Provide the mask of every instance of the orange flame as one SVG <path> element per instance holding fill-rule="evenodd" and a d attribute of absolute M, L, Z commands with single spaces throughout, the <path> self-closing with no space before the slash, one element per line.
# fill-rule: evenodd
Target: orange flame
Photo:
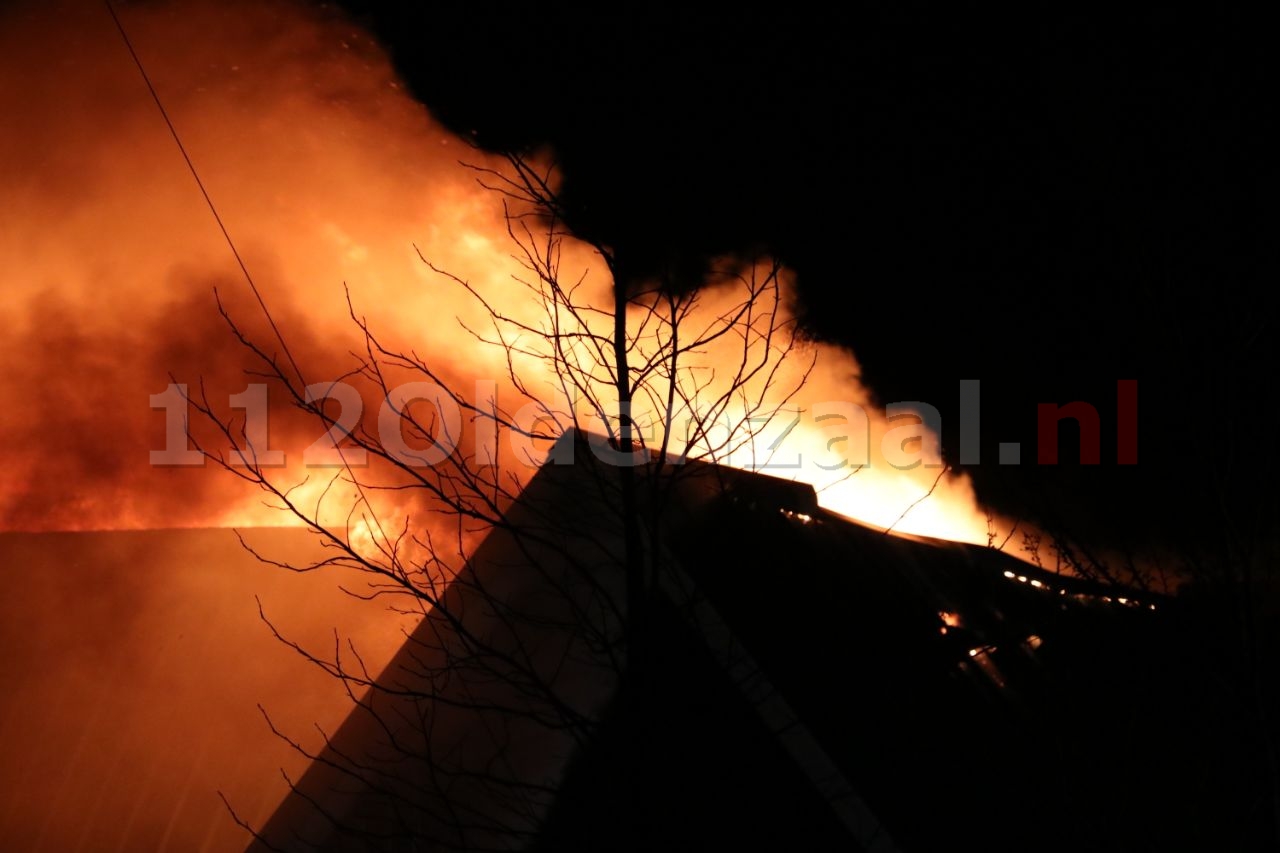
<path fill-rule="evenodd" d="M 8 133 L 0 145 L 0 205 L 17 212 L 0 235 L 11 275 L 0 319 L 14 332 L 1 344 L 9 369 L 0 379 L 0 441 L 13 450 L 0 494 L 5 529 L 64 529 L 297 524 L 220 471 L 148 466 L 146 453 L 164 446 L 163 415 L 146 404 L 175 378 L 220 400 L 244 390 L 246 361 L 216 314 L 210 291 L 216 284 L 236 317 L 272 341 L 176 148 L 105 13 L 91 6 L 62 10 L 57 26 L 35 6 L 16 6 L 6 14 L 27 24 L 2 29 L 0 47 L 12 72 L 0 78 L 0 108 L 21 133 Z M 288 28 L 276 17 L 290 6 L 198 3 L 125 10 L 132 39 L 209 190 L 297 357 L 321 382 L 339 377 L 354 340 L 342 289 L 348 284 L 356 307 L 391 340 L 411 343 L 462 382 L 503 376 L 503 353 L 479 344 L 462 328 L 486 319 L 473 299 L 423 266 L 415 250 L 479 288 L 509 293 L 516 264 L 497 200 L 457 159 L 495 166 L 444 131 L 401 88 L 384 56 L 367 37 L 340 20 L 290 12 Z M 800 415 L 765 472 L 812 482 L 826 507 L 895 530 L 985 543 L 988 525 L 966 478 L 940 474 L 934 437 L 922 432 L 914 441 L 917 463 L 910 471 L 890 466 L 880 448 L 891 426 L 857 382 L 857 363 L 839 348 L 814 345 L 818 365 L 799 397 L 788 402 Z M 282 480 L 299 483 L 303 505 L 314 505 L 327 482 L 300 464 L 303 449 L 317 439 L 314 426 L 288 420 L 287 401 L 271 400 L 272 443 L 290 461 Z M 818 467 L 855 439 L 833 438 L 833 423 L 815 419 L 821 407 L 859 406 L 872 454 L 864 466 Z M 763 459 L 735 453 L 729 464 L 760 467 Z M 584 247 L 568 247 L 570 259 L 594 266 Z M 594 287 L 604 295 L 610 283 L 595 269 Z M 730 295 L 708 293 L 706 311 Z M 536 318 L 540 305 L 509 308 Z M 342 495 L 329 493 L 329 507 L 342 506 Z M 800 461 L 793 469 L 777 467 L 778 459 Z"/>
<path fill-rule="evenodd" d="M 253 340 L 280 352 L 106 11 L 99 4 L 32 0 L 0 6 L 0 109 L 7 131 L 0 135 L 0 243 L 6 274 L 0 309 L 0 445 L 7 451 L 0 483 L 0 530 L 42 531 L 299 524 L 256 490 L 212 467 L 152 466 L 149 454 L 168 448 L 167 416 L 151 404 L 175 380 L 224 409 L 253 380 L 243 372 L 254 364 L 217 314 L 213 288 Z M 309 382 L 332 382 L 350 369 L 349 349 L 360 344 L 346 311 L 344 283 L 356 307 L 390 344 L 415 347 L 460 388 L 505 375 L 503 352 L 477 343 L 454 318 L 477 329 L 487 316 L 463 290 L 424 267 L 415 249 L 485 292 L 506 293 L 518 273 L 500 206 L 457 159 L 497 166 L 446 133 L 401 88 L 384 55 L 354 27 L 313 4 L 248 0 L 123 5 L 120 15 L 217 207 Z M 17 671 L 29 689 L 14 691 L 5 734 L 20 756 L 5 787 L 18 795 L 2 824 L 48 834 L 44 848 L 167 837 L 178 847 L 221 849 L 240 838 L 209 787 L 225 788 L 259 826 L 284 792 L 262 786 L 277 759 L 251 705 L 264 700 L 288 731 L 304 730 L 312 720 L 340 721 L 348 697 L 327 695 L 331 679 L 288 669 L 286 650 L 254 633 L 253 588 L 307 647 L 324 647 L 332 622 L 355 634 L 375 671 L 397 645 L 402 621 L 339 600 L 331 582 L 297 587 L 302 577 L 256 570 L 231 537 L 150 535 L 101 537 L 9 537 L 6 552 L 13 568 L 11 657 L 36 648 Z M 818 367 L 799 396 L 784 402 L 799 418 L 775 453 L 742 451 L 720 461 L 747 467 L 798 459 L 800 466 L 762 470 L 809 480 L 827 507 L 894 529 L 984 541 L 985 524 L 966 479 L 939 475 L 931 435 L 912 439 L 921 464 L 905 472 L 886 463 L 884 438 L 891 426 L 858 383 L 854 358 L 837 348 L 813 345 Z M 287 460 L 277 477 L 304 514 L 343 529 L 362 554 L 376 554 L 396 522 L 415 515 L 414 503 L 373 495 L 369 512 L 339 470 L 305 464 L 320 431 L 279 395 L 266 399 L 270 446 Z M 585 246 L 567 245 L 565 259 L 607 303 L 610 285 Z M 818 467 L 851 452 L 862 412 L 870 451 L 865 467 Z M 147 775 L 111 786 L 97 784 L 149 750 Z M 179 811 L 149 814 L 155 791 L 182 788 Z M 535 323 L 542 306 L 507 299 L 503 308 Z M 66 761 L 49 761 L 49 744 L 80 743 Z M 712 313 L 732 292 L 711 288 L 701 310 Z M 185 755 L 193 731 L 218 748 Z M 784 412 L 765 432 L 770 442 L 794 417 Z M 284 548 L 298 546 L 292 534 L 261 532 Z M 817 420 L 839 408 L 851 418 Z M 733 356 L 709 351 L 709 365 Z"/>

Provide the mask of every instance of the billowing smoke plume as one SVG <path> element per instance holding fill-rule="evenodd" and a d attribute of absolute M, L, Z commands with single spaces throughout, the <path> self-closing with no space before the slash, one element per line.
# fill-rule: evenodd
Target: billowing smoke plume
<path fill-rule="evenodd" d="M 220 409 L 251 380 L 241 372 L 254 363 L 217 312 L 213 288 L 256 343 L 279 348 L 105 8 L 94 3 L 26 4 L 7 10 L 0 37 L 6 65 L 0 100 L 9 130 L 0 139 L 0 208 L 6 212 L 0 242 L 6 262 L 0 439 L 9 450 L 0 499 L 0 529 L 74 529 L 286 522 L 281 515 L 259 509 L 258 496 L 221 470 L 152 467 L 149 453 L 165 448 L 165 414 L 148 403 L 173 380 L 204 388 Z M 449 299 L 415 255 L 413 245 L 463 275 L 479 279 L 505 275 L 500 210 L 457 159 L 485 160 L 436 128 L 422 108 L 400 93 L 382 57 L 349 25 L 284 6 L 249 3 L 184 3 L 122 8 L 122 18 L 168 112 L 294 355 L 317 380 L 336 378 L 348 365 L 347 352 L 355 343 L 342 290 L 348 282 L 357 305 L 388 336 L 403 335 L 476 370 L 467 342 L 458 340 Z M 272 417 L 272 431 L 284 451 L 299 451 L 320 435 L 286 434 L 283 419 Z M 272 396 L 273 416 L 288 402 Z"/>
<path fill-rule="evenodd" d="M 3 309 L 5 374 L 0 378 L 0 438 L 10 453 L 0 499 L 0 528 L 30 530 L 288 523 L 288 517 L 261 506 L 260 495 L 220 469 L 152 466 L 150 452 L 174 447 L 164 412 L 149 403 L 174 380 L 199 389 L 223 412 L 252 379 L 243 372 L 254 363 L 216 311 L 213 288 L 253 341 L 284 356 L 106 10 L 93 4 L 23 4 L 8 10 L 0 41 L 7 69 L 0 87 L 0 104 L 13 130 L 4 137 L 0 208 L 8 212 L 0 238 L 9 277 Z M 282 5 L 232 2 L 124 6 L 120 16 L 188 153 L 296 360 L 312 381 L 333 381 L 350 368 L 349 350 L 361 344 L 347 315 L 346 286 L 359 313 L 394 345 L 412 347 L 465 389 L 477 379 L 503 379 L 502 353 L 476 342 L 455 319 L 483 320 L 473 298 L 422 263 L 414 246 L 435 264 L 502 299 L 519 300 L 510 278 L 517 271 L 498 196 L 480 186 L 470 165 L 495 164 L 435 125 L 423 107 L 403 93 L 383 56 L 364 34 L 331 13 Z M 801 466 L 775 466 L 771 473 L 814 481 L 829 506 L 895 529 L 982 541 L 986 528 L 966 485 L 924 464 L 907 473 L 885 465 L 879 451 L 886 423 L 873 412 L 870 466 L 853 476 L 803 463 L 833 450 L 831 432 L 813 419 L 822 403 L 866 404 L 849 354 L 818 347 L 816 369 L 790 405 L 802 414 L 775 459 L 800 459 Z M 295 464 L 322 429 L 289 417 L 290 401 L 275 393 L 267 399 L 273 444 L 293 465 L 281 480 L 308 476 Z M 933 495 L 899 519 L 937 480 Z M 574 263 L 590 264 L 589 253 L 573 251 Z M 504 302 L 504 311 L 539 310 Z M 597 264 L 595 286 L 608 293 Z"/>
<path fill-rule="evenodd" d="M 257 381 L 263 363 L 239 343 L 217 306 L 268 356 L 297 363 L 310 383 L 344 377 L 364 343 L 348 315 L 346 296 L 390 347 L 414 349 L 462 393 L 491 380 L 500 398 L 513 398 L 502 351 L 477 342 L 463 327 L 482 328 L 486 314 L 457 282 L 431 271 L 417 253 L 493 298 L 512 317 L 537 317 L 543 306 L 523 302 L 501 202 L 464 164 L 499 165 L 446 133 L 400 88 L 384 57 L 366 36 L 324 8 L 253 0 L 122 4 L 119 16 L 284 341 L 268 323 L 104 6 L 93 2 L 27 2 L 0 10 L 0 251 L 4 259 L 0 388 L 0 531 L 104 530 L 285 524 L 295 519 L 262 504 L 263 493 L 216 466 L 154 465 L 152 453 L 186 448 L 166 427 L 176 400 L 152 404 L 175 381 L 240 423 L 232 398 Z M 214 848 L 233 830 L 206 784 L 222 784 L 258 823 L 276 801 L 255 787 L 277 761 L 250 705 L 260 698 L 292 732 L 344 706 L 256 647 L 264 637 L 248 590 L 261 591 L 272 614 L 314 648 L 332 623 L 364 636 L 365 661 L 375 670 L 395 646 L 394 624 L 315 593 L 277 587 L 235 560 L 232 539 L 150 535 L 57 538 L 8 535 L 4 559 L 35 578 L 9 603 L 5 682 L 20 685 L 5 714 L 7 738 L 28 743 L 6 788 L 23 791 L 2 824 L 34 833 L 28 841 L 75 849 L 132 837 Z M 862 470 L 806 464 L 852 450 L 859 426 L 825 404 L 867 404 L 850 354 L 819 347 L 797 354 L 776 385 L 792 391 L 815 356 L 812 373 L 764 439 L 784 436 L 766 473 L 814 480 L 826 505 L 897 529 L 982 540 L 986 528 L 966 485 L 923 465 L 907 472 L 882 464 L 883 416 L 867 405 L 871 466 Z M 325 430 L 298 412 L 276 384 L 265 397 L 271 448 L 286 454 L 280 485 L 307 481 L 312 499 L 323 491 L 326 473 L 304 470 L 305 452 Z M 585 246 L 566 244 L 562 268 L 574 280 L 590 266 L 589 290 L 607 299 L 611 285 Z M 146 813 L 149 791 L 188 790 L 206 812 Z M 219 450 L 226 438 L 189 412 L 203 447 Z M 182 754 L 188 725 L 211 732 L 197 756 Z M 75 741 L 65 765 L 50 763 L 47 744 Z M 707 313 L 732 296 L 721 286 L 704 293 Z M 551 387 L 532 371 L 523 378 L 532 392 Z M 362 417 L 368 423 L 379 401 L 366 395 Z M 708 368 L 736 356 L 708 350 Z M 113 751 L 89 750 L 114 738 L 124 745 Z M 398 497 L 393 511 L 410 515 L 415 507 Z M 244 661 L 252 659 L 257 680 L 244 681 Z M 936 482 L 937 490 L 899 520 Z M 925 435 L 916 448 L 931 462 Z M 189 669 L 167 676 L 176 659 Z"/>

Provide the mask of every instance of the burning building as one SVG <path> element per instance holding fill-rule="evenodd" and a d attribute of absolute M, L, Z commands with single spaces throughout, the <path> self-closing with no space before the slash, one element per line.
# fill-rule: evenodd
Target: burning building
<path fill-rule="evenodd" d="M 653 596 L 647 765 L 645 820 L 635 821 L 626 656 L 620 653 L 619 573 L 577 572 L 574 562 L 618 568 L 617 513 L 558 485 L 581 476 L 551 466 L 514 512 L 549 529 L 532 561 L 509 531 L 495 530 L 449 594 L 467 613 L 456 626 L 342 597 L 326 573 L 285 578 L 254 562 L 226 528 L 298 523 L 234 479 L 186 465 L 147 464 L 149 452 L 187 457 L 182 399 L 164 391 L 175 378 L 236 409 L 270 415 L 272 448 L 294 463 L 280 478 L 297 483 L 324 429 L 290 418 L 289 398 L 246 389 L 247 359 L 216 310 L 224 306 L 255 341 L 275 340 L 259 309 L 266 304 L 312 381 L 331 383 L 351 370 L 341 353 L 354 345 L 345 296 L 392 342 L 424 346 L 439 376 L 465 387 L 503 377 L 506 358 L 458 329 L 487 319 L 471 299 L 442 283 L 424 256 L 525 318 L 505 289 L 517 275 L 499 202 L 474 179 L 497 160 L 448 132 L 411 97 L 378 43 L 327 3 L 195 2 L 119 4 L 119 24 L 97 3 L 20 1 L 0 7 L 0 105 L 9 122 L 0 142 L 1 245 L 7 259 L 0 436 L 10 451 L 1 488 L 0 561 L 9 571 L 3 614 L 4 847 L 16 849 L 238 849 L 246 837 L 223 806 L 282 847 L 396 844 L 418 832 L 459 843 L 468 832 L 550 849 L 618 847 L 642 830 L 668 847 L 771 837 L 780 846 L 933 848 L 977 839 L 988 847 L 1243 846 L 1259 816 L 1260 766 L 1274 698 L 1263 655 L 1225 668 L 1177 631 L 1180 606 L 1063 577 L 988 549 L 925 537 L 987 542 L 993 531 L 965 476 L 943 477 L 934 436 L 911 429 L 922 465 L 819 472 L 804 486 L 713 467 L 692 478 L 730 486 L 707 490 L 685 483 L 656 536 L 668 581 Z M 880 446 L 891 428 L 848 350 L 814 343 L 814 368 L 788 403 L 800 412 L 836 402 Z M 335 644 L 332 625 L 355 637 L 344 679 L 293 658 L 257 618 L 256 593 L 270 622 L 311 650 Z M 547 657 L 499 667 L 502 617 L 519 615 Z M 249 543 L 294 564 L 316 544 L 300 530 L 247 532 Z M 498 716 L 524 720 L 500 738 L 472 739 L 475 708 L 489 698 Z M 468 766 L 436 748 L 467 741 L 470 762 L 497 756 L 482 780 L 423 775 Z M 874 309 L 858 317 L 892 317 L 892 349 L 904 352 L 937 332 Z M 811 460 L 833 441 L 808 418 L 786 434 Z M 816 238 L 844 263 L 852 236 L 842 220 Z M 530 564 L 573 570 L 574 586 L 529 574 Z M 454 714 L 429 705 L 434 693 L 472 698 Z M 377 506 L 381 517 L 427 517 L 421 505 Z M 463 664 L 438 686 L 423 679 L 441 667 L 432 654 Z M 881 281 L 879 305 L 898 301 L 906 277 Z M 327 482 L 316 477 L 295 495 L 315 506 Z M 899 172 L 866 162 L 894 195 Z M 899 229 L 908 241 L 949 231 L 948 227 Z M 374 705 L 351 712 L 344 685 Z M 926 196 L 908 192 L 900 206 L 914 215 Z M 271 734 L 255 703 L 298 750 Z M 584 244 L 563 244 L 581 271 Z M 972 234 L 1003 232 L 969 216 Z M 448 803 L 466 804 L 466 817 L 441 815 Z M 987 335 L 1006 361 L 1004 334 Z M 518 615 L 485 605 L 514 601 Z"/>
<path fill-rule="evenodd" d="M 808 849 L 929 849 L 967 839 L 997 849 L 1068 849 L 1106 832 L 1150 830 L 1142 818 L 1105 795 L 1111 788 L 1154 784 L 1141 760 L 1111 779 L 1094 779 L 1089 761 L 1117 752 L 1146 756 L 1153 738 L 1114 725 L 1112 702 L 1129 708 L 1153 687 L 1131 636 L 1152 630 L 1165 604 L 1037 569 L 986 547 L 892 536 L 820 508 L 809 486 L 701 463 L 663 467 L 646 488 L 656 583 L 645 616 L 646 676 L 633 683 L 628 674 L 625 570 L 617 475 L 582 447 L 566 454 L 570 433 L 556 456 L 574 464 L 549 464 L 527 485 L 505 528 L 493 531 L 380 675 L 349 665 L 342 675 L 360 688 L 359 701 L 260 831 L 257 849 L 699 849 L 707 843 L 760 841 Z"/>

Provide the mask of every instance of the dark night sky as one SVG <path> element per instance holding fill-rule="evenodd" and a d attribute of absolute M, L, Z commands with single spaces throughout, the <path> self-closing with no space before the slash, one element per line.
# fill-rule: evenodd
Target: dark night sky
<path fill-rule="evenodd" d="M 1263 458 L 1276 407 L 1267 390 L 1275 357 L 1273 288 L 1260 271 L 1257 128 L 1270 102 L 1261 97 L 1259 26 L 1230 16 L 1182 17 L 1169 11 L 1129 17 L 890 16 L 878 10 L 813 12 L 794 5 L 722 15 L 649 5 L 572 13 L 530 4 L 515 12 L 476 3 L 453 6 L 350 0 L 343 4 L 381 37 L 411 88 L 445 124 L 488 147 L 552 145 L 563 168 L 576 229 L 613 246 L 641 271 L 729 250 L 767 249 L 797 271 L 802 314 L 814 335 L 851 346 L 881 401 L 924 400 L 943 411 L 945 448 L 955 457 L 959 379 L 982 379 L 983 465 L 971 466 L 981 497 L 1014 513 L 1026 509 L 1110 541 L 1216 537 L 1216 524 L 1200 522 L 1227 498 L 1230 515 L 1271 514 L 1272 460 Z M 1033 466 L 1036 403 L 1080 400 L 1096 404 L 1103 421 L 1103 465 L 1077 466 L 1072 449 L 1055 468 Z M 1139 465 L 1114 465 L 1115 386 L 1122 377 L 1139 379 Z M 1023 466 L 994 464 L 1000 441 L 1022 441 Z"/>

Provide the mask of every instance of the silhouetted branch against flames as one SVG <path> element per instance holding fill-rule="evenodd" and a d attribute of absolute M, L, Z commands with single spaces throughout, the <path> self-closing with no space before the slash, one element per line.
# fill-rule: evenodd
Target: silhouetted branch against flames
<path fill-rule="evenodd" d="M 432 841 L 473 850 L 528 837 L 554 792 L 542 781 L 523 777 L 512 757 L 513 729 L 531 726 L 581 744 L 598 724 L 561 686 L 563 672 L 586 666 L 611 672 L 615 683 L 634 663 L 643 600 L 662 572 L 658 513 L 688 459 L 721 460 L 750 445 L 765 425 L 789 406 L 814 367 L 816 355 L 792 375 L 781 372 L 782 363 L 799 357 L 798 329 L 785 312 L 779 263 L 752 259 L 716 264 L 701 282 L 623 280 L 611 248 L 573 238 L 566 230 L 554 170 L 519 156 L 508 156 L 505 170 L 473 166 L 480 183 L 500 198 L 517 271 L 501 288 L 468 280 L 413 249 L 441 284 L 460 289 L 481 309 L 482 325 L 458 319 L 482 352 L 499 352 L 503 373 L 473 394 L 456 380 L 457 352 L 444 359 L 385 341 L 358 310 L 347 289 L 347 312 L 360 343 L 345 374 L 319 383 L 244 331 L 244 325 L 219 302 L 219 311 L 241 346 L 253 355 L 255 376 L 333 439 L 326 466 L 299 476 L 263 462 L 246 423 L 217 410 L 201 387 L 187 401 L 231 452 L 218 451 L 190 429 L 192 446 L 221 468 L 263 490 L 271 506 L 316 533 L 330 554 L 301 566 L 259 555 L 275 567 L 297 572 L 353 570 L 368 581 L 368 589 L 342 588 L 359 599 L 391 601 L 393 609 L 423 617 L 398 657 L 411 674 L 389 679 L 371 675 L 354 647 L 319 653 L 291 640 L 260 610 L 260 617 L 276 639 L 344 685 L 356 711 L 371 720 L 385 741 L 427 770 L 434 806 L 408 797 L 362 756 L 342 754 L 327 735 L 325 750 L 311 750 L 270 726 L 292 748 L 379 793 L 407 815 L 405 827 L 422 827 L 422 808 L 431 809 Z M 545 448 L 570 428 L 608 438 L 595 456 L 613 456 L 622 468 L 588 457 L 580 498 L 606 508 L 627 531 L 621 551 L 610 524 L 574 528 L 568 544 L 561 508 L 517 502 Z M 471 714 L 490 738 L 482 766 L 464 754 L 443 754 L 435 736 L 450 714 Z M 513 544 L 506 563 L 474 564 L 476 542 L 498 530 Z M 378 423 L 329 404 L 346 385 L 378 403 Z M 498 817 L 450 794 L 458 787 L 477 786 L 505 805 Z M 515 574 L 538 585 L 540 605 L 521 602 L 509 589 Z M 409 381 L 433 390 L 435 406 L 416 406 L 400 391 Z M 290 790 L 323 813 L 327 807 L 290 779 Z M 628 578 L 625 591 L 600 569 L 603 561 Z M 460 421 L 443 415 L 445 405 L 462 414 Z"/>

